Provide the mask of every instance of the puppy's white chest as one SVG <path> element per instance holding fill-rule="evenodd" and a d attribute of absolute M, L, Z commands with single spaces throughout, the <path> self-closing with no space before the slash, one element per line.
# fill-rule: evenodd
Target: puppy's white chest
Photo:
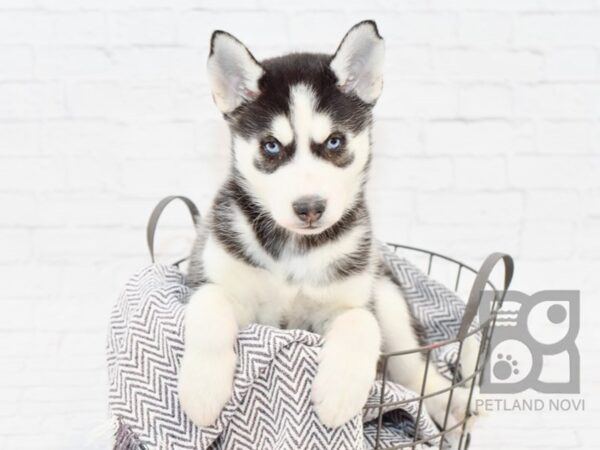
<path fill-rule="evenodd" d="M 224 288 L 227 292 L 235 311 L 238 323 L 242 326 L 255 322 L 276 326 L 321 330 L 328 319 L 334 315 L 336 310 L 341 310 L 351 307 L 362 307 L 369 301 L 373 278 L 371 271 L 334 281 L 328 281 L 327 272 L 333 260 L 346 252 L 353 237 L 352 231 L 345 238 L 327 246 L 314 249 L 303 254 L 283 252 L 277 261 L 270 258 L 260 258 L 261 267 L 255 267 L 238 260 L 227 252 L 212 236 L 208 237 L 203 255 L 204 267 L 208 279 Z M 255 256 L 263 256 L 256 251 Z"/>
<path fill-rule="evenodd" d="M 289 323 L 292 313 L 296 309 L 294 306 L 297 302 L 302 300 L 301 290 L 300 286 L 290 284 L 282 277 L 272 273 L 263 270 L 261 276 L 257 281 L 263 285 L 256 307 L 256 321 L 260 323 L 276 326 L 283 326 Z"/>

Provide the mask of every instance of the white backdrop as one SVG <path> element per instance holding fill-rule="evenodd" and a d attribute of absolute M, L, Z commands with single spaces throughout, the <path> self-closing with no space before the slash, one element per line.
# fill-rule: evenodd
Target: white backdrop
<path fill-rule="evenodd" d="M 108 311 L 128 276 L 148 262 L 143 227 L 153 204 L 163 196 L 175 193 L 189 195 L 205 209 L 227 166 L 229 137 L 208 93 L 204 70 L 210 33 L 220 27 L 238 35 L 260 59 L 290 50 L 333 51 L 348 27 L 365 18 L 376 19 L 388 46 L 384 94 L 376 108 L 375 157 L 370 188 L 374 220 L 381 237 L 441 251 L 476 265 L 491 251 L 504 250 L 516 256 L 517 269 L 514 287 L 529 292 L 554 288 L 582 289 L 583 324 L 578 342 L 582 355 L 585 413 L 497 413 L 487 418 L 475 438 L 473 448 L 565 449 L 598 448 L 600 346 L 597 337 L 600 281 L 600 2 L 596 0 L 337 0 L 333 1 L 209 0 L 0 0 L 0 393 L 0 449 L 106 449 L 94 430 L 106 419 L 105 335 Z M 185 254 L 191 232 L 182 207 L 174 207 L 162 223 L 159 246 L 166 258 Z"/>

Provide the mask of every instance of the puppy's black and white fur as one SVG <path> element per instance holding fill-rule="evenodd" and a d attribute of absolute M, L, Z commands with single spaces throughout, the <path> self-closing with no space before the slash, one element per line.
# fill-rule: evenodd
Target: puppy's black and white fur
<path fill-rule="evenodd" d="M 361 411 L 374 379 L 380 351 L 409 349 L 419 346 L 402 293 L 383 270 L 372 234 L 364 192 L 371 155 L 372 109 L 382 90 L 384 44 L 374 22 L 366 21 L 355 25 L 345 36 L 334 55 L 312 54 L 292 54 L 258 62 L 241 42 L 229 34 L 218 30 L 212 36 L 208 70 L 214 101 L 223 114 L 231 131 L 232 166 L 228 178 L 216 196 L 208 221 L 201 230 L 191 259 L 189 278 L 202 276 L 202 283 L 187 305 L 185 324 L 185 349 L 179 377 L 179 396 L 186 414 L 198 425 L 212 424 L 230 397 L 236 359 L 234 343 L 238 329 L 254 322 L 280 327 L 308 329 L 325 335 L 318 372 L 312 387 L 312 400 L 320 420 L 327 426 L 339 426 Z M 389 360 L 389 378 L 419 391 L 425 365 L 421 355 L 414 354 Z M 427 401 L 429 412 L 441 423 L 445 409 L 445 396 L 437 396 Z M 449 386 L 449 382 L 431 368 L 426 389 L 429 393 Z M 450 423 L 465 412 L 466 394 L 455 392 Z"/>

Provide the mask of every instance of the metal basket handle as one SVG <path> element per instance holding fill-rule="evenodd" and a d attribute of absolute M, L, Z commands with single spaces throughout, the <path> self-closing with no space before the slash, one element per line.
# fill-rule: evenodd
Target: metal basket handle
<path fill-rule="evenodd" d="M 508 289 L 512 280 L 514 269 L 514 263 L 513 259 L 510 255 L 502 253 L 492 253 L 486 258 L 478 272 L 470 292 L 469 298 L 465 308 L 464 314 L 457 336 L 458 340 L 463 340 L 467 335 L 474 319 L 478 312 L 485 288 L 491 274 L 497 263 L 501 260 L 504 264 L 504 283 L 503 296 Z"/>
<path fill-rule="evenodd" d="M 152 262 L 155 263 L 154 244 L 155 234 L 159 218 L 166 207 L 174 200 L 181 200 L 187 206 L 193 221 L 194 225 L 198 225 L 200 221 L 200 214 L 198 209 L 192 200 L 184 196 L 169 196 L 162 199 L 154 208 L 148 221 L 146 231 L 147 239 L 147 243 Z"/>

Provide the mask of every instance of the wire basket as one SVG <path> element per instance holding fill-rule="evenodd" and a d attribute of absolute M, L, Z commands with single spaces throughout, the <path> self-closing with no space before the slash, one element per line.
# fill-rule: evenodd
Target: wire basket
<path fill-rule="evenodd" d="M 514 267 L 512 258 L 508 255 L 500 253 L 494 253 L 487 257 L 479 270 L 452 258 L 438 253 L 406 245 L 387 243 L 397 253 L 411 253 L 425 258 L 426 274 L 430 276 L 436 264 L 442 261 L 446 266 L 446 273 L 454 271 L 454 291 L 458 292 L 466 273 L 470 273 L 474 278 L 459 331 L 455 338 L 404 351 L 390 352 L 381 354 L 378 376 L 382 382 L 382 386 L 379 403 L 366 404 L 365 408 L 378 410 L 375 444 L 371 449 L 386 450 L 410 448 L 415 449 L 425 446 L 443 449 L 447 443 L 445 437 L 452 431 L 459 444 L 452 449 L 465 450 L 469 448 L 471 437 L 466 427 L 472 415 L 471 405 L 475 387 L 481 380 L 490 349 L 490 343 L 495 326 L 497 314 L 511 281 Z M 432 393 L 424 394 L 433 351 L 442 347 L 459 344 L 456 361 L 460 361 L 465 339 L 479 333 L 481 338 L 477 352 L 476 360 L 472 373 L 465 373 L 459 378 L 457 369 L 454 373 L 451 386 Z M 400 401 L 385 403 L 387 369 L 390 358 L 398 358 L 415 353 L 422 353 L 426 363 L 419 395 Z M 382 432 L 384 412 L 391 407 L 396 407 L 410 402 L 418 402 L 417 417 L 415 423 L 414 439 L 410 442 L 404 442 L 393 446 L 382 447 L 380 442 Z M 423 400 L 436 395 L 449 395 L 443 424 L 437 424 L 441 428 L 438 434 L 419 439 L 419 427 L 421 416 L 424 412 Z M 468 400 L 464 418 L 451 426 L 447 426 L 454 389 L 468 387 Z M 493 295 L 488 317 L 479 322 L 478 326 L 472 326 L 479 309 L 485 290 L 491 291 Z M 491 273 L 499 261 L 504 262 L 504 281 L 502 290 L 497 289 L 490 279 Z"/>
<path fill-rule="evenodd" d="M 452 279 L 443 284 L 450 286 L 460 295 L 459 288 L 465 284 L 471 284 L 463 318 L 455 338 L 407 350 L 382 353 L 377 376 L 382 386 L 379 402 L 365 405 L 365 409 L 378 409 L 376 435 L 373 450 L 418 449 L 424 446 L 430 448 L 447 449 L 447 441 L 445 437 L 452 431 L 459 445 L 452 445 L 452 450 L 465 450 L 469 448 L 471 437 L 466 427 L 472 415 L 471 405 L 475 386 L 481 382 L 485 363 L 489 357 L 490 343 L 495 326 L 497 314 L 512 279 L 514 264 L 511 256 L 501 253 L 492 253 L 485 260 L 479 270 L 450 257 L 420 248 L 392 243 L 388 243 L 395 253 L 412 253 L 411 262 L 421 258 L 428 277 L 440 262 L 445 264 L 446 275 L 450 274 Z M 445 346 L 458 345 L 456 361 L 460 361 L 465 339 L 479 333 L 480 339 L 476 359 L 472 373 L 462 373 L 459 380 L 458 369 L 454 371 L 452 383 L 449 387 L 435 392 L 424 394 L 433 351 Z M 384 403 L 388 364 L 391 358 L 398 358 L 419 352 L 424 355 L 426 364 L 419 394 L 407 400 Z M 417 417 L 415 422 L 414 439 L 410 442 L 404 442 L 391 446 L 381 447 L 381 438 L 384 412 L 392 407 L 396 407 L 411 402 L 418 402 Z M 422 402 L 431 396 L 448 394 L 448 399 L 444 421 L 438 425 L 439 431 L 436 435 L 418 439 L 420 418 L 426 412 Z M 182 196 L 170 196 L 161 200 L 152 213 L 147 228 L 147 241 L 151 257 L 154 263 L 154 238 L 158 220 L 165 207 L 175 199 L 183 201 L 187 207 L 196 225 L 200 219 L 199 211 L 192 201 Z M 468 385 L 468 400 L 464 418 L 451 426 L 447 426 L 454 390 Z M 493 295 L 488 317 L 473 327 L 485 290 L 491 291 Z M 504 275 L 502 290 L 497 289 L 490 279 L 493 270 L 500 261 L 504 263 Z M 473 277 L 472 284 L 464 281 L 467 273 Z M 173 264 L 177 266 L 188 258 L 183 258 Z"/>

